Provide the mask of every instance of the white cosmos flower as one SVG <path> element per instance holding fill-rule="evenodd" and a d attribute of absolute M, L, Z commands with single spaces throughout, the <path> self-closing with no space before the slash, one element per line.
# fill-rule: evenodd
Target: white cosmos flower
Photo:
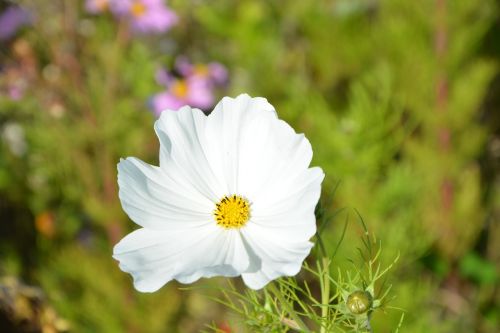
<path fill-rule="evenodd" d="M 156 291 L 173 278 L 182 283 L 191 283 L 202 277 L 224 276 L 232 277 L 241 275 L 246 285 L 253 289 L 259 289 L 280 276 L 292 276 L 298 273 L 313 244 L 309 240 L 316 231 L 314 210 L 319 198 L 321 185 L 324 175 L 319 167 L 309 168 L 312 156 L 311 144 L 302 134 L 297 134 L 286 122 L 279 120 L 273 107 L 263 98 L 252 98 L 246 94 L 233 98 L 224 97 L 208 117 L 200 110 L 186 106 L 177 111 L 165 110 L 155 124 L 155 130 L 160 142 L 160 167 L 153 166 L 133 157 L 121 160 L 118 166 L 119 196 L 124 210 L 133 221 L 142 227 L 126 236 L 115 246 L 113 255 L 120 263 L 120 269 L 133 275 L 135 289 L 144 292 Z"/>

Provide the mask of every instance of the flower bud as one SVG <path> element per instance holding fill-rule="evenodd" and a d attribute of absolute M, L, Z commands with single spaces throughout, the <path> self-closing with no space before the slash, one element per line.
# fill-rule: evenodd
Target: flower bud
<path fill-rule="evenodd" d="M 346 303 L 347 307 L 351 313 L 356 314 L 361 314 L 366 312 L 370 310 L 372 306 L 373 300 L 372 295 L 366 291 L 359 290 L 355 291 L 348 296 Z"/>

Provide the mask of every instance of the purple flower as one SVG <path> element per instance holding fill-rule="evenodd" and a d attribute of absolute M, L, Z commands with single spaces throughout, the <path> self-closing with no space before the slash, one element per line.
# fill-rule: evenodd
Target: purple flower
<path fill-rule="evenodd" d="M 86 0 L 85 5 L 85 7 L 86 11 L 92 14 L 96 14 L 101 13 L 105 11 L 109 8 L 110 4 L 110 0 Z"/>
<path fill-rule="evenodd" d="M 208 78 L 213 84 L 220 85 L 224 84 L 227 80 L 228 75 L 225 67 L 219 63 L 215 62 L 209 63 L 208 65 L 202 64 L 192 64 L 184 57 L 179 57 L 176 61 L 175 67 L 179 73 L 184 76 L 192 76 L 194 75 Z"/>
<path fill-rule="evenodd" d="M 0 96 L 3 95 L 7 96 L 10 100 L 14 101 L 18 101 L 22 99 L 26 90 L 27 90 L 29 84 L 28 79 L 28 75 L 22 71 L 22 69 L 18 67 L 8 67 L 0 72 Z"/>
<path fill-rule="evenodd" d="M 176 110 L 185 105 L 189 105 L 201 109 L 208 109 L 213 106 L 214 100 L 214 90 L 227 81 L 227 71 L 223 65 L 216 63 L 210 63 L 209 65 L 197 64 L 193 65 L 185 58 L 179 58 L 176 62 L 175 68 L 180 77 L 177 77 L 170 73 L 162 69 L 156 72 L 156 79 L 158 83 L 165 86 L 166 90 L 153 96 L 151 103 L 151 107 L 157 116 L 166 109 Z"/>
<path fill-rule="evenodd" d="M 23 88 L 18 86 L 13 85 L 13 86 L 8 87 L 8 95 L 11 100 L 16 101 L 21 100 L 23 96 L 24 92 Z"/>
<path fill-rule="evenodd" d="M 151 102 L 153 110 L 158 117 L 161 112 L 167 109 L 176 110 L 185 105 L 189 105 L 201 109 L 208 109 L 213 105 L 214 101 L 213 90 L 206 80 L 201 79 L 197 77 L 191 77 L 187 79 L 174 79 L 168 86 L 166 91 L 154 95 Z"/>
<path fill-rule="evenodd" d="M 27 11 L 20 7 L 16 6 L 9 6 L 4 12 L 0 14 L 0 40 L 6 40 L 10 38 L 23 26 L 28 25 L 31 21 L 31 15 Z"/>
<path fill-rule="evenodd" d="M 111 0 L 110 5 L 111 11 L 118 16 L 129 20 L 132 28 L 135 32 L 144 34 L 151 33 L 162 33 L 167 31 L 178 22 L 178 18 L 176 14 L 164 4 L 163 0 Z"/>
<path fill-rule="evenodd" d="M 209 75 L 213 82 L 218 85 L 222 85 L 226 83 L 228 78 L 228 74 L 226 69 L 222 64 L 214 62 L 213 62 L 209 64 L 208 63 L 207 70 Z"/>

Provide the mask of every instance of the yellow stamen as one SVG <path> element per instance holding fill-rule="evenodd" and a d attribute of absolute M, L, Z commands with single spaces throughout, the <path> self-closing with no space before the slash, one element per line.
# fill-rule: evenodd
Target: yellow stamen
<path fill-rule="evenodd" d="M 131 13 L 136 17 L 140 17 L 141 16 L 145 13 L 146 9 L 145 5 L 140 2 L 137 1 L 133 3 L 130 9 Z"/>
<path fill-rule="evenodd" d="M 194 70 L 195 74 L 202 76 L 207 76 L 209 75 L 209 71 L 208 66 L 201 64 L 197 64 L 196 66 L 195 64 Z"/>
<path fill-rule="evenodd" d="M 241 228 L 246 224 L 250 217 L 250 204 L 248 200 L 238 195 L 232 195 L 228 196 L 224 196 L 216 206 L 213 212 L 216 223 L 220 226 L 226 229 L 235 228 Z"/>
<path fill-rule="evenodd" d="M 180 97 L 181 98 L 186 97 L 186 96 L 188 92 L 188 88 L 187 83 L 183 80 L 178 80 L 174 82 L 172 86 L 172 92 L 176 97 Z"/>
<path fill-rule="evenodd" d="M 104 11 L 108 9 L 108 0 L 96 0 L 95 4 L 97 8 L 101 11 Z"/>

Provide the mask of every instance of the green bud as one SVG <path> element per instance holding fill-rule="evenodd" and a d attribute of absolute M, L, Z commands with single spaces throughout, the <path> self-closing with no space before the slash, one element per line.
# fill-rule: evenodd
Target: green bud
<path fill-rule="evenodd" d="M 364 313 L 368 311 L 372 308 L 373 299 L 370 293 L 362 290 L 357 290 L 359 291 L 355 291 L 348 296 L 346 303 L 347 307 L 351 313 L 356 314 L 360 314 Z"/>

